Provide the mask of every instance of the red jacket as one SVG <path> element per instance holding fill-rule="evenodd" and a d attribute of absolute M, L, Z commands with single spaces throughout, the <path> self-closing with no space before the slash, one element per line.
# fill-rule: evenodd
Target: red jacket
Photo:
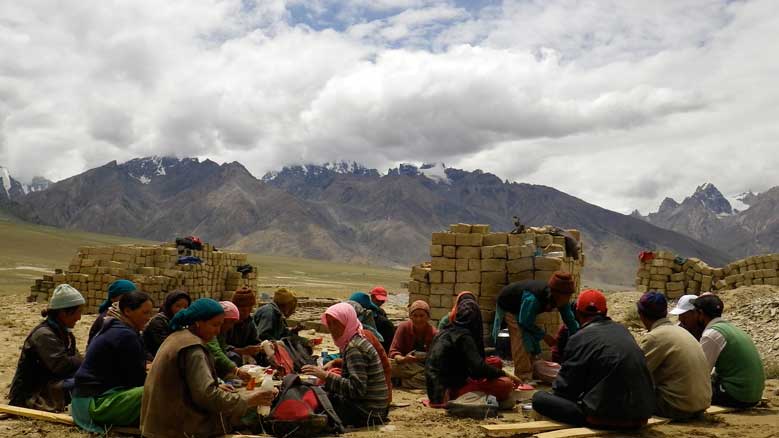
<path fill-rule="evenodd" d="M 398 325 L 389 353 L 389 358 L 392 358 L 398 355 L 406 355 L 414 349 L 416 339 L 412 322 L 408 320 Z M 428 351 L 428 350 L 433 338 L 437 331 L 436 329 L 428 324 L 428 325 L 424 334 L 424 351 Z"/>

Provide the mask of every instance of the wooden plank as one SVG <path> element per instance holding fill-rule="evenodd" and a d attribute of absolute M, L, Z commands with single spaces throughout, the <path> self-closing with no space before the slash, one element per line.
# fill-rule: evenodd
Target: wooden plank
<path fill-rule="evenodd" d="M 707 414 L 720 414 L 733 412 L 738 410 L 737 408 L 729 407 L 722 406 L 712 405 L 704 412 Z"/>
<path fill-rule="evenodd" d="M 24 417 L 39 420 L 51 422 L 68 425 L 74 425 L 75 423 L 70 415 L 58 413 L 53 413 L 20 407 L 0 404 L 0 412 L 15 416 Z"/>
<path fill-rule="evenodd" d="M 620 431 L 610 430 L 596 429 L 584 427 L 563 429 L 535 434 L 535 438 L 579 438 L 596 437 L 614 433 Z M 668 423 L 672 420 L 666 418 L 652 417 L 648 421 L 644 428 L 645 428 Z"/>
<path fill-rule="evenodd" d="M 571 425 L 554 421 L 531 421 L 533 422 L 500 424 L 488 425 L 481 425 L 480 427 L 487 437 L 508 437 L 520 434 L 529 434 L 549 431 L 567 428 Z"/>

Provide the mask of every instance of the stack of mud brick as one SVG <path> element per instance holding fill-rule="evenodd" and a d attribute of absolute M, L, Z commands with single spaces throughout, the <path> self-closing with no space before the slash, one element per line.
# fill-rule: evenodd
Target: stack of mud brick
<path fill-rule="evenodd" d="M 779 263 L 779 254 L 752 256 L 729 264 L 723 268 L 712 267 L 697 258 L 684 259 L 668 251 L 657 251 L 654 258 L 645 262 L 641 262 L 637 274 L 636 283 L 638 291 L 643 292 L 652 290 L 665 293 L 667 297 L 674 299 L 686 294 L 697 294 L 718 290 L 722 290 L 757 284 L 779 285 L 779 277 L 777 277 L 777 267 Z"/>
<path fill-rule="evenodd" d="M 205 297 L 217 299 L 228 299 L 234 290 L 242 286 L 247 286 L 256 290 L 257 274 L 255 270 L 245 275 L 237 271 L 238 267 L 247 264 L 247 254 L 215 251 L 211 245 L 204 244 L 202 250 L 186 250 L 186 255 L 201 258 L 202 264 L 178 264 L 181 251 L 173 244 L 151 246 L 129 245 L 98 247 L 82 247 L 71 261 L 67 271 L 57 270 L 54 275 L 45 276 L 31 287 L 30 301 L 47 301 L 58 284 L 67 283 L 79 290 L 87 300 L 86 313 L 95 313 L 98 306 L 106 299 L 108 286 L 115 280 L 124 279 L 133 281 L 140 290 L 151 295 L 156 305 L 160 305 L 168 292 L 176 290 L 186 291 L 195 299 Z"/>
<path fill-rule="evenodd" d="M 503 287 L 510 283 L 533 279 L 547 281 L 555 271 L 571 272 L 575 278 L 577 289 L 581 286 L 580 276 L 584 258 L 580 252 L 575 259 L 572 254 L 566 254 L 565 238 L 546 233 L 544 228 L 529 228 L 523 234 L 491 233 L 488 225 L 453 224 L 449 231 L 433 233 L 430 249 L 431 261 L 413 267 L 408 285 L 410 302 L 422 299 L 431 305 L 431 318 L 435 324 L 451 310 L 456 296 L 463 291 L 469 291 L 478 297 L 486 335 L 490 333 L 496 307 L 496 298 Z M 540 316 L 537 323 L 551 333 L 555 333 L 560 323 L 559 313 L 545 313 Z M 566 230 L 572 235 L 580 241 L 578 230 Z"/>

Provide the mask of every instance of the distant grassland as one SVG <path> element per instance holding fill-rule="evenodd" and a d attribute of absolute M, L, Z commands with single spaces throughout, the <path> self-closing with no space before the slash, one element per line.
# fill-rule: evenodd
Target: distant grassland
<path fill-rule="evenodd" d="M 0 217 L 0 294 L 27 293 L 30 285 L 46 271 L 52 271 L 56 268 L 66 268 L 80 246 L 99 246 L 135 243 L 140 244 L 155 244 L 147 240 L 69 230 L 12 221 Z M 367 291 L 375 285 L 382 284 L 391 292 L 399 289 L 401 282 L 408 280 L 409 271 L 405 269 L 396 269 L 296 258 L 249 254 L 250 263 L 258 268 L 260 292 L 272 293 L 277 287 L 288 287 L 304 295 L 342 297 L 359 290 Z"/>

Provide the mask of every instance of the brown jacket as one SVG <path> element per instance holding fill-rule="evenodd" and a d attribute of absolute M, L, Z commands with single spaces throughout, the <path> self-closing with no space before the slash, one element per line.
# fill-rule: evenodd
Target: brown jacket
<path fill-rule="evenodd" d="M 151 438 L 196 437 L 207 437 L 229 433 L 233 425 L 247 410 L 246 402 L 237 394 L 225 392 L 219 389 L 213 360 L 200 339 L 188 330 L 179 330 L 168 337 L 158 351 L 145 383 L 141 411 L 141 431 L 143 436 Z"/>

